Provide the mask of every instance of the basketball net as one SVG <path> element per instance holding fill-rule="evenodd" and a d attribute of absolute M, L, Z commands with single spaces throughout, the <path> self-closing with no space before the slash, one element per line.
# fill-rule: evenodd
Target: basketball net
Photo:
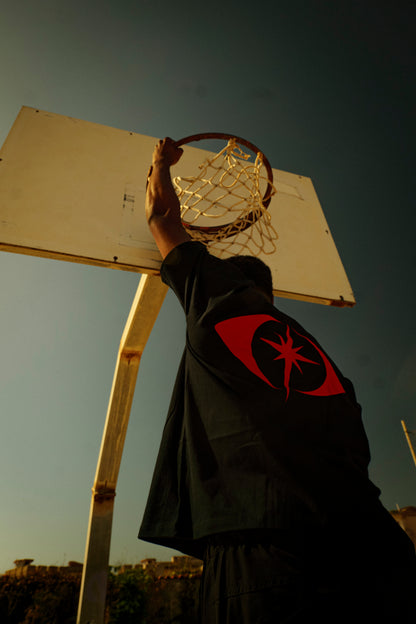
<path fill-rule="evenodd" d="M 272 224 L 270 215 L 263 203 L 265 199 L 262 194 L 261 185 L 265 188 L 268 182 L 267 177 L 260 174 L 263 164 L 261 152 L 257 154 L 254 162 L 247 162 L 250 156 L 243 151 L 234 139 L 230 139 L 224 148 L 199 166 L 200 171 L 197 176 L 187 177 L 175 177 L 173 181 L 181 206 L 181 214 L 183 225 L 193 239 L 201 242 L 219 257 L 226 252 L 235 255 L 246 254 L 258 256 L 260 252 L 270 254 L 275 253 L 278 236 Z M 273 186 L 269 196 L 273 195 L 277 191 Z"/>

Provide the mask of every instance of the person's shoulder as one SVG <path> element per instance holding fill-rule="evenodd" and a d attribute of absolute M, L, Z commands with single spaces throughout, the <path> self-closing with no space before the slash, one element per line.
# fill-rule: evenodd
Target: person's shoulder
<path fill-rule="evenodd" d="M 170 287 L 175 292 L 181 303 L 185 306 L 185 294 L 192 289 L 192 285 L 195 281 L 196 277 L 200 273 L 202 265 L 204 265 L 204 258 L 210 257 L 204 245 L 197 241 L 185 241 L 172 249 L 165 258 L 162 263 L 160 273 L 162 281 Z"/>
<path fill-rule="evenodd" d="M 179 244 L 171 250 L 162 262 L 162 270 L 171 266 L 177 266 L 189 260 L 194 260 L 201 255 L 208 255 L 208 251 L 204 245 L 198 241 L 190 240 Z"/>

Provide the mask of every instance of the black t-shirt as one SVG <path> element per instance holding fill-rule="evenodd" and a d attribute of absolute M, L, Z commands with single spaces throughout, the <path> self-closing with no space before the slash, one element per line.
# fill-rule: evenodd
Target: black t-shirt
<path fill-rule="evenodd" d="M 324 526 L 330 516 L 353 508 L 358 512 L 378 500 L 379 490 L 368 480 L 369 449 L 353 387 L 313 337 L 295 321 L 275 308 L 236 267 L 210 255 L 199 242 L 187 242 L 173 249 L 162 264 L 161 277 L 175 292 L 185 311 L 187 324 L 186 347 L 180 364 L 139 538 L 199 556 L 201 542 L 207 536 L 224 532 L 266 529 L 293 529 L 312 526 Z"/>

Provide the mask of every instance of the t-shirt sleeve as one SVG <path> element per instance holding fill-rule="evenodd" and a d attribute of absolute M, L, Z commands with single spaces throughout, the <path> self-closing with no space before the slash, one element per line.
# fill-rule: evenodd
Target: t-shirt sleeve
<path fill-rule="evenodd" d="M 213 300 L 230 295 L 247 288 L 254 287 L 253 283 L 245 277 L 237 267 L 209 254 L 204 245 L 196 241 L 187 241 L 174 248 L 165 259 L 162 265 L 161 272 L 162 279 L 175 293 L 187 315 L 192 307 L 193 311 L 198 315 L 203 313 Z"/>

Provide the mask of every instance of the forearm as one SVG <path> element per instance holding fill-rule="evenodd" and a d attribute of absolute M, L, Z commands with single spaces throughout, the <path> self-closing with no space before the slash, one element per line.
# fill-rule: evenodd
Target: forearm
<path fill-rule="evenodd" d="M 163 259 L 175 246 L 191 239 L 182 225 L 180 210 L 180 203 L 172 183 L 170 171 L 170 167 L 172 160 L 165 158 L 160 153 L 162 147 L 158 147 L 155 151 L 153 161 L 152 168 L 149 174 L 146 196 L 146 216 L 150 230 L 153 236 Z"/>
<path fill-rule="evenodd" d="M 180 203 L 172 183 L 169 166 L 164 160 L 153 162 L 150 175 L 148 181 L 146 196 L 146 215 L 149 226 L 154 218 L 161 217 L 169 218 L 172 222 L 177 221 L 181 224 L 180 211 Z"/>

